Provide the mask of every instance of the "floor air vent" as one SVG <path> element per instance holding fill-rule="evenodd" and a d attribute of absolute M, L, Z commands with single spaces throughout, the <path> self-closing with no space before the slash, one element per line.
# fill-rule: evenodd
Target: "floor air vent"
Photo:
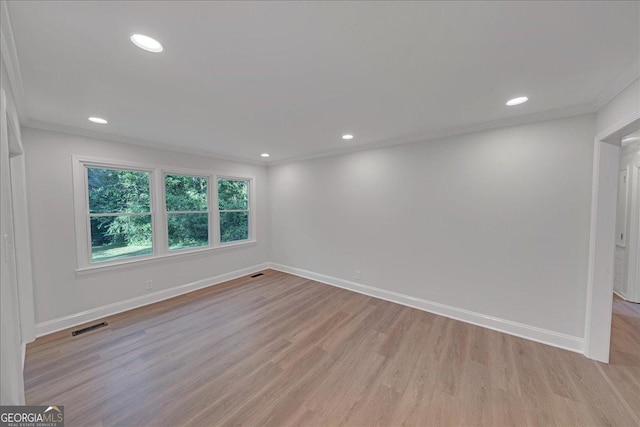
<path fill-rule="evenodd" d="M 258 273 L 250 276 L 253 278 L 256 278 L 257 277 L 265 275 L 262 273 Z"/>
<path fill-rule="evenodd" d="M 106 322 L 101 322 L 101 323 L 86 327 L 87 328 L 80 329 L 72 332 L 72 336 L 76 336 L 85 333 L 89 332 L 93 330 L 107 326 L 109 324 Z"/>

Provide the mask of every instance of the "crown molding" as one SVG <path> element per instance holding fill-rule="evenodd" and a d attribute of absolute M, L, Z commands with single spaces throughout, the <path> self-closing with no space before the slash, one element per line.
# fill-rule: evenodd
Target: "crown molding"
<path fill-rule="evenodd" d="M 604 90 L 594 99 L 590 102 L 582 105 L 551 110 L 525 115 L 512 117 L 486 122 L 457 126 L 438 130 L 417 136 L 381 141 L 376 143 L 351 146 L 340 149 L 320 152 L 307 155 L 295 156 L 279 160 L 270 161 L 267 166 L 275 166 L 283 164 L 334 156 L 379 148 L 412 143 L 424 142 L 441 138 L 506 127 L 542 121 L 564 118 L 597 112 L 616 96 L 637 79 L 640 78 L 640 60 L 635 60 L 632 65 L 615 80 L 606 86 Z"/>
<path fill-rule="evenodd" d="M 207 150 L 187 148 L 176 145 L 156 142 L 108 133 L 87 130 L 70 126 L 30 119 L 9 13 L 7 0 L 0 0 L 0 54 L 6 70 L 19 120 L 23 126 L 42 130 L 58 132 L 159 149 L 260 166 L 271 166 L 345 154 L 380 148 L 412 143 L 424 142 L 447 137 L 500 128 L 591 113 L 599 110 L 640 76 L 640 60 L 635 60 L 629 68 L 610 84 L 592 101 L 582 105 L 545 111 L 486 122 L 475 123 L 434 130 L 426 133 L 384 140 L 369 144 L 351 145 L 338 149 L 321 151 L 309 154 L 289 157 L 284 159 L 259 161 L 247 158 L 231 156 Z"/>
<path fill-rule="evenodd" d="M 595 112 L 599 110 L 637 79 L 640 78 L 640 60 L 636 60 L 632 65 L 615 80 L 605 87 L 598 97 L 596 97 L 592 103 Z"/>
<path fill-rule="evenodd" d="M 21 123 L 27 123 L 29 115 L 27 103 L 19 65 L 17 52 L 10 19 L 7 1 L 3 0 L 0 3 L 0 55 L 6 70 L 11 89 L 16 110 Z"/>
<path fill-rule="evenodd" d="M 128 137 L 110 133 L 94 131 L 63 125 L 36 120 L 29 120 L 23 127 L 54 132 L 86 137 L 94 139 L 109 141 L 150 148 L 186 154 L 201 156 L 209 158 L 228 161 L 245 164 L 250 164 L 260 166 L 265 166 L 268 164 L 264 161 L 259 161 L 221 154 L 212 151 L 195 149 L 188 148 L 175 145 Z"/>
<path fill-rule="evenodd" d="M 595 112 L 594 105 L 591 103 L 584 105 L 544 111 L 525 115 L 517 116 L 491 121 L 458 126 L 446 128 L 419 135 L 403 138 L 386 140 L 370 144 L 365 144 L 353 146 L 349 146 L 341 149 L 320 152 L 308 155 L 296 156 L 284 159 L 269 162 L 267 166 L 276 166 L 278 165 L 346 154 L 375 149 L 407 144 L 416 143 L 427 142 L 443 138 L 490 130 L 550 120 L 572 117 Z"/>

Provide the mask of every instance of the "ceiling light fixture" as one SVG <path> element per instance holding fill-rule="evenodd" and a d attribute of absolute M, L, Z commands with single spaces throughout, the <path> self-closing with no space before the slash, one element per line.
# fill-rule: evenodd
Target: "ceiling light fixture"
<path fill-rule="evenodd" d="M 107 124 L 108 122 L 108 121 L 102 118 L 96 117 L 89 117 L 88 120 L 94 123 L 101 124 Z"/>
<path fill-rule="evenodd" d="M 350 140 L 354 138 L 354 136 L 350 134 L 344 134 L 342 137 L 342 139 L 346 140 Z"/>
<path fill-rule="evenodd" d="M 261 156 L 262 157 L 266 158 L 270 156 L 268 153 L 262 153 Z"/>
<path fill-rule="evenodd" d="M 524 96 L 520 96 L 522 97 L 518 97 L 511 99 L 508 101 L 506 103 L 507 106 L 512 106 L 519 105 L 528 101 L 528 97 Z"/>
<path fill-rule="evenodd" d="M 140 48 L 150 52 L 157 53 L 161 52 L 164 50 L 162 45 L 156 40 L 152 38 L 145 35 L 139 34 L 133 34 L 131 37 L 131 41 Z"/>

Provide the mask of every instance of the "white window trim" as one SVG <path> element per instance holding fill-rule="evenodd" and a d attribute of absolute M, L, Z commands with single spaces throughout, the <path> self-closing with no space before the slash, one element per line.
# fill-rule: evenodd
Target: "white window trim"
<path fill-rule="evenodd" d="M 235 246 L 242 243 L 256 242 L 256 228 L 255 221 L 256 216 L 255 191 L 255 181 L 253 177 L 234 174 L 217 174 L 215 177 L 215 184 L 214 186 L 215 196 L 214 200 L 216 201 L 215 213 L 216 217 L 215 221 L 216 227 L 216 240 L 220 247 L 224 247 Z M 248 239 L 244 240 L 224 243 L 221 242 L 220 229 L 220 213 L 218 195 L 218 179 L 239 180 L 244 180 L 249 181 L 248 195 L 249 209 L 247 209 L 249 221 L 249 230 Z"/>
<path fill-rule="evenodd" d="M 173 168 L 163 168 L 162 171 L 161 195 L 162 201 L 161 201 L 163 213 L 163 229 L 165 241 L 162 246 L 167 249 L 167 255 L 179 254 L 183 254 L 216 248 L 216 240 L 213 231 L 215 224 L 212 209 L 214 203 L 212 188 L 214 176 L 211 172 L 179 169 Z M 208 245 L 192 248 L 186 248 L 175 250 L 170 250 L 168 243 L 168 218 L 169 212 L 166 207 L 166 194 L 165 177 L 168 175 L 193 176 L 198 177 L 203 177 L 207 179 L 207 188 L 208 208 L 206 212 L 209 216 L 208 226 Z M 186 213 L 205 213 L 199 211 L 183 212 Z M 173 210 L 171 213 L 175 213 Z"/>
<path fill-rule="evenodd" d="M 257 244 L 255 188 L 255 176 L 232 173 L 217 173 L 213 171 L 179 168 L 170 166 L 73 155 L 72 159 L 73 167 L 73 190 L 75 217 L 77 264 L 76 275 L 82 275 L 142 265 L 175 258 L 250 245 Z M 152 234 L 153 254 L 97 263 L 91 263 L 91 237 L 88 202 L 88 188 L 86 167 L 97 167 L 134 170 L 148 172 L 150 177 L 150 212 L 152 223 Z M 209 215 L 209 246 L 176 250 L 168 250 L 168 217 L 166 209 L 166 201 L 164 176 L 173 174 L 206 177 L 208 181 Z M 218 178 L 249 181 L 249 239 L 226 243 L 220 243 L 220 221 L 217 187 Z"/>

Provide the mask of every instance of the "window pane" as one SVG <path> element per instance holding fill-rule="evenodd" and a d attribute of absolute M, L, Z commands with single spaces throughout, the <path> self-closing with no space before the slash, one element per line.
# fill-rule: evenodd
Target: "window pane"
<path fill-rule="evenodd" d="M 207 185 L 207 177 L 175 175 L 165 175 L 166 202 L 166 207 L 167 211 L 208 211 Z"/>
<path fill-rule="evenodd" d="M 122 216 L 96 217 L 91 218 L 91 234 L 92 262 L 101 262 L 119 259 L 153 254 L 152 241 L 152 234 L 151 215 L 124 215 Z"/>
<path fill-rule="evenodd" d="M 240 180 L 218 179 L 218 188 L 219 210 L 248 210 L 248 180 Z"/>
<path fill-rule="evenodd" d="M 209 245 L 208 233 L 209 235 L 209 214 L 203 213 L 189 213 L 185 214 L 168 214 L 168 226 L 169 250 L 175 250 L 205 246 Z"/>
<path fill-rule="evenodd" d="M 131 213 L 150 212 L 150 198 L 149 173 L 145 172 L 115 169 L 95 168 L 87 168 L 89 197 L 89 212 L 94 213 Z"/>
<path fill-rule="evenodd" d="M 247 240 L 249 237 L 248 233 L 249 217 L 249 212 L 220 212 L 220 241 L 223 243 L 241 240 Z"/>

